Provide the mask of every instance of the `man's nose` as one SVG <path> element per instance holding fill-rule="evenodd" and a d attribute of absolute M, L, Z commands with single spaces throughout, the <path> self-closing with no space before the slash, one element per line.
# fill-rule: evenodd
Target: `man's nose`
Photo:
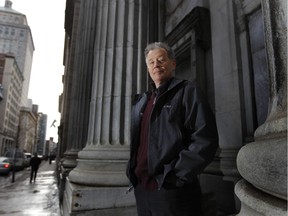
<path fill-rule="evenodd" d="M 161 62 L 156 60 L 153 64 L 153 67 L 157 67 L 161 66 Z"/>

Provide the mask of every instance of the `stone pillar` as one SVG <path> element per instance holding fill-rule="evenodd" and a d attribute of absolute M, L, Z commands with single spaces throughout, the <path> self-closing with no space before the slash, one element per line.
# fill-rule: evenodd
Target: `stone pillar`
<path fill-rule="evenodd" d="M 67 37 L 66 50 L 67 66 L 66 64 L 67 78 L 64 82 L 67 89 L 64 95 L 66 96 L 65 102 L 66 108 L 63 114 L 67 114 L 64 119 L 65 133 L 63 142 L 65 143 L 65 147 L 63 157 L 60 164 L 60 200 L 62 200 L 62 195 L 65 187 L 66 177 L 72 169 L 76 167 L 78 152 L 83 149 L 86 143 L 89 117 L 89 109 L 90 105 L 92 77 L 93 55 L 94 41 L 96 29 L 95 26 L 95 14 L 91 12 L 87 14 L 85 8 L 96 8 L 96 3 L 87 5 L 85 1 L 78 0 L 67 4 L 66 13 L 70 13 L 69 18 L 72 20 L 66 20 L 66 26 L 65 26 Z M 79 17 L 80 13 L 84 16 Z"/>
<path fill-rule="evenodd" d="M 238 216 L 261 215 L 287 215 L 287 0 L 281 0 L 277 1 L 269 0 L 262 0 L 262 7 L 264 18 L 265 39 L 267 54 L 267 59 L 270 76 L 270 93 L 269 114 L 264 124 L 257 128 L 254 134 L 255 141 L 246 145 L 240 149 L 237 158 L 237 166 L 240 173 L 244 179 L 240 181 L 236 184 L 235 191 L 241 202 L 241 210 Z"/>
<path fill-rule="evenodd" d="M 80 57 L 75 54 L 77 37 L 78 25 L 78 21 L 80 0 L 79 0 L 74 3 L 66 4 L 66 16 L 68 16 L 67 13 L 72 14 L 70 21 L 66 20 L 65 28 L 66 32 L 65 43 L 65 51 L 64 62 L 65 68 L 64 77 L 63 84 L 64 82 L 63 95 L 63 106 L 61 111 L 62 117 L 61 121 L 62 125 L 61 144 L 61 152 L 59 153 L 61 158 L 64 156 L 64 159 L 62 159 L 62 165 L 66 159 L 66 157 L 70 158 L 72 157 L 68 155 L 77 155 L 77 153 L 67 153 L 72 149 L 75 144 L 72 144 L 71 142 L 73 134 L 71 131 L 71 125 L 75 125 L 75 109 L 70 109 L 77 103 L 77 99 L 75 93 L 75 88 L 79 91 L 79 87 L 74 85 L 78 84 L 77 76 L 79 76 L 75 67 L 79 61 L 75 56 Z M 69 167 L 76 167 L 76 159 L 72 160 L 68 159 L 64 163 Z"/>
<path fill-rule="evenodd" d="M 237 25 L 236 27 L 234 17 L 236 17 L 235 1 L 225 0 L 227 1 L 215 1 L 211 0 L 210 3 L 211 28 L 212 36 L 212 50 L 213 60 L 215 99 L 215 115 L 217 120 L 217 124 L 219 136 L 219 146 L 221 150 L 220 156 L 220 169 L 223 174 L 223 181 L 221 181 L 221 185 L 219 185 L 221 196 L 219 196 L 221 207 L 231 214 L 240 208 L 238 199 L 230 189 L 234 187 L 236 183 L 240 179 L 240 175 L 237 169 L 236 162 L 236 157 L 239 150 L 242 146 L 244 142 L 243 137 L 243 120 L 241 114 L 241 89 L 239 77 L 237 74 L 241 72 L 241 64 L 239 61 L 237 41 Z"/>
<path fill-rule="evenodd" d="M 67 148 L 64 156 L 63 164 L 73 168 L 77 165 L 76 160 L 78 152 L 83 149 L 87 140 L 87 136 L 89 117 L 89 112 L 91 96 L 93 58 L 94 40 L 96 32 L 96 23 L 95 25 L 96 14 L 91 12 L 96 9 L 96 3 L 89 4 L 82 0 L 83 1 L 75 1 L 74 6 L 73 24 L 71 42 L 71 49 L 69 54 L 70 62 L 70 69 L 73 77 L 70 90 L 71 92 L 71 97 L 69 101 L 69 120 L 67 138 Z M 86 8 L 91 8 L 90 13 L 86 13 Z M 79 17 L 80 12 L 83 16 Z"/>
<path fill-rule="evenodd" d="M 94 52 L 89 54 L 93 57 L 93 72 L 87 143 L 84 149 L 78 153 L 77 166 L 69 173 L 64 200 L 64 215 L 73 213 L 73 215 L 88 213 L 95 215 L 119 215 L 131 216 L 136 214 L 135 209 L 135 203 L 133 193 L 125 194 L 128 187 L 128 180 L 126 176 L 126 165 L 129 157 L 130 145 L 130 129 L 131 99 L 133 94 L 141 89 L 147 81 L 147 75 L 143 70 L 144 66 L 144 57 L 143 51 L 146 44 L 146 32 L 142 31 L 143 21 L 147 14 L 146 1 L 104 0 L 85 0 L 85 4 L 95 4 L 95 7 L 88 7 L 84 10 L 86 14 L 92 13 L 96 15 L 95 20 L 96 29 L 97 29 L 93 45 Z M 142 77 L 145 73 L 146 77 Z"/>

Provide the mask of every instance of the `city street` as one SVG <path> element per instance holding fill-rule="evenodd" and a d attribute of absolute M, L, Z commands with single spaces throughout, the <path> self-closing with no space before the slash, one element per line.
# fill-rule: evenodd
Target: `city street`
<path fill-rule="evenodd" d="M 8 176 L 0 176 L 0 215 L 23 216 L 27 215 L 48 216 L 59 216 L 60 214 L 57 185 L 56 179 L 54 175 L 55 165 L 55 160 L 50 165 L 48 161 L 42 161 L 37 175 L 36 182 L 29 183 L 30 177 L 30 170 L 26 169 L 15 173 L 15 182 L 11 184 L 12 178 L 12 173 Z"/>

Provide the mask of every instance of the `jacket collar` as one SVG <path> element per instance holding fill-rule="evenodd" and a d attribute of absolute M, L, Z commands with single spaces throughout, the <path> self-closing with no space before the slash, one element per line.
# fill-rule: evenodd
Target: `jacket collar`
<path fill-rule="evenodd" d="M 152 92 L 155 92 L 156 96 L 158 96 L 165 92 L 166 91 L 171 89 L 178 85 L 178 84 L 183 82 L 185 80 L 181 80 L 174 77 L 172 77 L 163 84 L 161 85 L 157 88 L 156 87 L 154 83 L 155 82 L 151 82 L 150 84 L 152 89 Z"/>

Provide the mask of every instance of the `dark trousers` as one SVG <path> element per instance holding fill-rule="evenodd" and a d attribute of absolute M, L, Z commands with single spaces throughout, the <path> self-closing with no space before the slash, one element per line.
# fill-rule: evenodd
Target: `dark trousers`
<path fill-rule="evenodd" d="M 30 178 L 30 182 L 32 182 L 33 179 L 35 183 L 37 175 L 38 168 L 31 168 Z"/>
<path fill-rule="evenodd" d="M 198 181 L 197 180 L 192 184 L 186 185 L 180 188 L 172 188 L 168 189 L 162 188 L 159 190 L 150 191 L 144 190 L 141 185 L 137 185 L 134 192 L 135 194 L 138 216 L 201 216 L 201 189 Z"/>

